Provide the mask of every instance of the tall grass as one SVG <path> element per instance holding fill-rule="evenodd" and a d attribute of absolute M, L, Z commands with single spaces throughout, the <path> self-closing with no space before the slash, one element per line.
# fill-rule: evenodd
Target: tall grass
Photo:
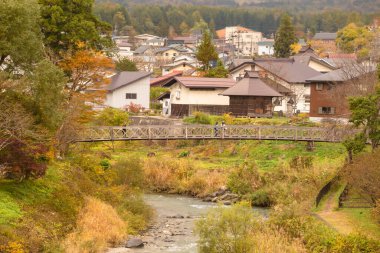
<path fill-rule="evenodd" d="M 166 191 L 172 193 L 185 193 L 196 196 L 203 196 L 217 190 L 226 183 L 226 175 L 216 170 L 202 170 L 196 169 L 190 161 L 185 159 L 179 159 L 169 158 L 165 160 L 153 157 L 145 160 L 144 165 L 144 172 L 146 185 L 150 190 L 158 192 Z"/>
<path fill-rule="evenodd" d="M 113 207 L 95 198 L 90 197 L 86 199 L 86 203 L 78 218 L 76 229 L 71 233 L 67 237 L 63 244 L 66 252 L 75 253 L 91 253 L 104 252 L 108 246 L 117 244 L 126 238 L 127 227 L 125 223 L 118 215 Z"/>

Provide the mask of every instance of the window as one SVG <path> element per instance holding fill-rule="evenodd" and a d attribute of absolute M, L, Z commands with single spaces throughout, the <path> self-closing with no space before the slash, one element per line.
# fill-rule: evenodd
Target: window
<path fill-rule="evenodd" d="M 316 90 L 320 91 L 323 90 L 323 84 L 316 84 Z"/>
<path fill-rule="evenodd" d="M 305 89 L 306 88 L 309 88 L 310 86 L 310 84 L 304 84 Z"/>
<path fill-rule="evenodd" d="M 310 103 L 310 99 L 311 101 L 310 96 L 311 95 L 304 95 L 305 104 L 306 103 Z"/>
<path fill-rule="evenodd" d="M 318 113 L 321 114 L 331 114 L 329 115 L 335 114 L 335 108 L 333 107 L 319 107 L 318 109 Z"/>
<path fill-rule="evenodd" d="M 180 90 L 178 90 L 175 92 L 175 96 L 178 101 L 180 98 Z"/>
<path fill-rule="evenodd" d="M 165 56 L 169 56 L 169 53 L 165 53 Z"/>
<path fill-rule="evenodd" d="M 126 93 L 126 99 L 137 99 L 137 94 L 135 93 Z"/>
<path fill-rule="evenodd" d="M 173 53 L 173 56 L 176 56 L 177 54 L 178 53 Z"/>

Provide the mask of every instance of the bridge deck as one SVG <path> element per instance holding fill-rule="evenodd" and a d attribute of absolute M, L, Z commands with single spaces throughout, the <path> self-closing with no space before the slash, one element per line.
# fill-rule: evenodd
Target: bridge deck
<path fill-rule="evenodd" d="M 79 135 L 75 137 L 73 142 L 91 142 L 112 141 L 135 140 L 159 140 L 202 139 L 250 140 L 280 140 L 303 141 L 328 142 L 342 142 L 344 138 L 353 132 L 346 129 L 337 129 L 306 127 L 278 126 L 268 126 L 236 125 L 215 129 L 214 126 L 204 125 L 172 125 L 164 126 L 137 126 L 115 127 L 98 127 L 88 128 L 82 131 Z"/>

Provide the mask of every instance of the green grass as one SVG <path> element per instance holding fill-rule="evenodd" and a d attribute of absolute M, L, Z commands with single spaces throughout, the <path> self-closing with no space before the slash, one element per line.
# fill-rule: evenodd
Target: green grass
<path fill-rule="evenodd" d="M 347 215 L 347 216 L 354 225 L 357 228 L 358 232 L 362 233 L 375 239 L 379 239 L 380 237 L 380 225 L 376 223 L 372 216 L 371 215 L 371 208 L 343 208 L 338 211 Z"/>
<path fill-rule="evenodd" d="M 120 143 L 116 143 L 115 149 L 114 158 L 118 158 L 122 156 L 130 156 L 145 159 L 148 153 L 153 152 L 162 159 L 169 158 L 187 159 L 193 162 L 195 167 L 203 169 L 226 169 L 238 166 L 244 162 L 248 162 L 256 165 L 261 172 L 272 171 L 284 163 L 288 163 L 297 156 L 304 156 L 313 157 L 313 163 L 336 163 L 338 165 L 343 161 L 346 154 L 344 147 L 340 144 L 324 143 L 316 143 L 314 152 L 306 151 L 306 142 L 276 141 L 207 141 L 194 144 L 192 141 L 178 142 L 173 141 L 170 145 L 163 147 L 154 142 L 150 145 L 134 142 Z M 190 157 L 177 158 L 180 153 L 190 151 Z M 100 145 L 95 148 L 99 150 L 104 149 L 104 145 Z M 232 148 L 237 152 L 232 155 Z"/>

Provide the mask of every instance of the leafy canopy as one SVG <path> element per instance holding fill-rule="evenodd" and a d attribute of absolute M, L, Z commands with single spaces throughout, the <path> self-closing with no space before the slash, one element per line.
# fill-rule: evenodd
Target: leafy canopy
<path fill-rule="evenodd" d="M 87 47 L 94 49 L 103 49 L 111 46 L 111 41 L 109 36 L 101 36 L 101 34 L 109 34 L 112 28 L 107 24 L 98 20 L 95 16 L 92 11 L 94 0 L 69 0 L 65 1 L 59 0 L 39 0 L 41 12 L 41 28 L 44 35 L 46 45 L 59 55 L 60 55 L 67 50 L 77 50 L 80 43 L 85 43 Z"/>
<path fill-rule="evenodd" d="M 350 23 L 342 29 L 338 31 L 337 36 L 336 42 L 338 46 L 343 52 L 348 53 L 357 53 L 359 57 L 368 57 L 370 49 L 369 48 L 374 36 L 372 32 L 371 32 L 365 27 L 360 27 L 353 23 Z"/>
<path fill-rule="evenodd" d="M 39 19 L 39 11 L 38 4 L 33 0 L 1 0 L 0 5 L 0 65 L 6 62 L 6 68 L 12 70 L 17 67 L 28 68 L 26 67 L 31 67 L 32 64 L 41 60 L 42 54 L 42 38 L 38 23 Z"/>

